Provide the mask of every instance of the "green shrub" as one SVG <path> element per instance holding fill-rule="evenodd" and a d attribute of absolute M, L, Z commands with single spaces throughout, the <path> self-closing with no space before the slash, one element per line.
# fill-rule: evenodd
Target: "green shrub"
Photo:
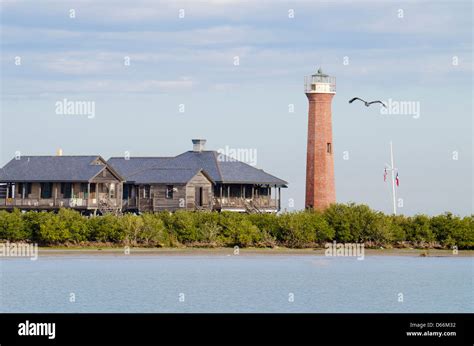
<path fill-rule="evenodd" d="M 176 235 L 178 241 L 184 244 L 198 241 L 198 232 L 196 224 L 196 213 L 192 212 L 182 211 L 178 211 L 172 214 L 170 221 L 168 221 L 169 225 Z"/>
<path fill-rule="evenodd" d="M 222 245 L 219 241 L 219 236 L 222 232 L 223 228 L 219 221 L 219 214 L 214 212 L 199 212 L 201 213 L 196 213 L 195 217 L 197 237 L 198 241 L 207 245 L 216 246 Z"/>
<path fill-rule="evenodd" d="M 350 206 L 343 204 L 332 204 L 329 208 L 324 211 L 324 215 L 329 225 L 335 232 L 334 236 L 336 241 L 341 242 L 354 242 L 354 234 L 352 224 L 351 225 L 352 220 L 350 212 Z"/>
<path fill-rule="evenodd" d="M 22 217 L 21 213 L 18 209 L 14 209 L 11 213 L 6 211 L 0 211 L 0 240 L 17 241 L 21 241 L 31 239 L 31 232 L 29 232 Z"/>
<path fill-rule="evenodd" d="M 246 217 L 263 233 L 266 233 L 275 238 L 281 238 L 281 231 L 278 218 L 280 217 L 273 213 L 266 213 L 264 214 L 250 214 Z"/>
<path fill-rule="evenodd" d="M 124 239 L 124 233 L 121 226 L 120 218 L 110 214 L 102 216 L 97 216 L 89 218 L 88 221 L 90 236 L 89 240 L 92 241 L 121 243 Z"/>
<path fill-rule="evenodd" d="M 417 216 L 406 218 L 409 222 L 405 225 L 406 227 L 405 231 L 407 235 L 407 240 L 417 244 L 420 243 L 432 243 L 437 240 L 431 228 L 430 219 L 427 215 L 415 215 Z"/>
<path fill-rule="evenodd" d="M 474 215 L 470 215 L 472 216 L 467 216 L 463 218 L 463 226 L 464 224 L 463 231 L 458 236 L 459 238 L 457 239 L 458 245 L 459 243 L 459 248 L 465 248 L 474 249 Z"/>
<path fill-rule="evenodd" d="M 366 205 L 357 205 L 353 203 L 347 204 L 334 204 L 324 211 L 324 215 L 330 227 L 334 229 L 335 233 L 335 239 L 339 242 L 362 242 L 379 246 L 401 241 L 405 240 L 407 223 L 405 217 L 401 216 L 386 215 L 380 212 L 377 212 L 371 209 Z"/>
<path fill-rule="evenodd" d="M 299 248 L 320 245 L 333 240 L 340 242 L 363 242 L 369 245 L 389 245 L 409 242 L 414 246 L 441 246 L 445 248 L 456 246 L 460 249 L 474 248 L 474 216 L 461 217 L 448 213 L 432 217 L 418 215 L 411 217 L 388 215 L 372 210 L 367 205 L 350 204 L 333 204 L 323 212 L 305 211 L 277 214 L 242 214 L 230 212 L 191 212 L 187 211 L 150 213 L 139 215 L 126 214 L 122 216 L 106 215 L 98 217 L 85 217 L 76 211 L 68 209 L 62 209 L 57 213 L 40 212 L 0 211 L 0 240 L 19 241 L 27 240 L 46 245 L 88 242 L 108 242 L 138 246 L 179 246 L 180 244 L 210 246 L 254 246 L 263 247 L 280 245 Z"/>
<path fill-rule="evenodd" d="M 218 238 L 221 244 L 225 246 L 236 246 L 245 247 L 252 246 L 262 241 L 263 239 L 262 235 L 257 226 L 256 226 L 242 214 L 227 212 L 222 212 L 220 215 L 220 224 L 222 227 L 222 232 Z"/>
<path fill-rule="evenodd" d="M 357 205 L 353 203 L 348 204 L 333 204 L 323 213 L 328 223 L 335 232 L 335 239 L 340 242 L 358 242 L 369 241 L 380 236 L 377 233 L 377 224 L 380 225 L 381 220 L 377 218 L 377 214 L 366 205 Z"/>
<path fill-rule="evenodd" d="M 120 228 L 123 233 L 123 240 L 126 245 L 137 245 L 138 243 L 140 233 L 143 231 L 144 224 L 143 217 L 132 214 L 125 214 L 119 218 L 120 222 Z"/>
<path fill-rule="evenodd" d="M 45 216 L 41 221 L 40 228 L 38 234 L 38 239 L 40 243 L 46 245 L 50 245 L 64 243 L 68 242 L 71 238 L 69 230 L 66 225 L 66 221 L 61 218 L 58 214 L 52 213 L 48 213 L 46 218 Z"/>
<path fill-rule="evenodd" d="M 405 229 L 407 228 L 406 225 L 408 222 L 405 216 L 401 215 L 391 215 L 389 216 L 385 216 L 385 220 L 388 224 L 390 229 L 391 238 L 392 242 L 396 243 L 400 243 L 406 240 L 406 233 Z"/>
<path fill-rule="evenodd" d="M 42 224 L 46 222 L 46 219 L 50 218 L 50 213 L 46 212 L 42 212 L 28 211 L 30 212 L 22 213 L 22 217 L 25 223 L 25 227 L 30 235 L 30 241 L 35 242 L 41 243 L 40 230 Z"/>
<path fill-rule="evenodd" d="M 79 212 L 69 209 L 60 209 L 57 215 L 59 219 L 63 222 L 69 234 L 69 241 L 74 243 L 78 243 L 88 241 L 90 238 L 90 231 L 88 226 L 87 221 Z"/>
<path fill-rule="evenodd" d="M 456 246 L 459 248 L 470 248 L 474 247 L 474 239 L 473 216 L 461 218 L 450 213 L 445 213 L 445 214 L 436 216 L 431 218 L 430 223 L 433 232 L 437 240 L 443 245 L 450 248 Z"/>
<path fill-rule="evenodd" d="M 333 239 L 335 232 L 328 224 L 325 218 L 319 212 L 303 211 L 304 212 L 289 213 L 285 213 L 279 216 L 279 238 L 276 238 L 287 246 L 300 248 L 310 246 L 317 242 L 321 243 L 329 241 Z"/>
<path fill-rule="evenodd" d="M 144 213 L 141 217 L 143 221 L 143 225 L 141 231 L 138 235 L 138 241 L 143 244 L 164 247 L 171 246 L 170 236 L 165 227 L 165 225 L 158 215 L 148 213 Z"/>

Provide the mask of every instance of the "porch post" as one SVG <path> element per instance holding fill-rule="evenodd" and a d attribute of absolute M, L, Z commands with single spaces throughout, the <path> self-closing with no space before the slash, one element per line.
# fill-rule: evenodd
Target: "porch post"
<path fill-rule="evenodd" d="M 219 205 L 222 209 L 222 204 L 223 190 L 223 186 L 224 185 L 220 184 L 220 194 Z"/>
<path fill-rule="evenodd" d="M 274 185 L 275 191 L 275 205 L 277 202 L 277 191 L 278 193 L 277 189 L 277 185 L 276 184 Z"/>
<path fill-rule="evenodd" d="M 99 184 L 97 181 L 96 186 L 96 200 L 98 204 L 99 198 Z"/>
<path fill-rule="evenodd" d="M 134 191 L 135 206 L 137 207 L 138 210 L 139 198 L 139 187 L 138 185 L 134 185 L 133 191 Z"/>
<path fill-rule="evenodd" d="M 126 188 L 127 190 L 127 205 L 130 206 L 130 194 L 131 194 L 130 190 L 130 186 L 128 186 L 124 185 L 123 187 L 123 191 L 124 193 Z M 122 193 L 122 197 L 123 199 L 123 195 Z"/>
<path fill-rule="evenodd" d="M 41 198 L 41 191 L 42 193 L 41 183 L 38 183 L 39 187 L 38 188 L 38 200 L 42 199 Z"/>
<path fill-rule="evenodd" d="M 119 194 L 117 196 L 118 200 L 119 198 L 119 203 L 120 211 L 122 211 L 123 207 L 123 182 L 122 182 L 120 183 L 119 184 Z"/>
<path fill-rule="evenodd" d="M 278 187 L 278 211 L 281 210 L 281 187 Z"/>
<path fill-rule="evenodd" d="M 131 191 L 132 190 L 130 185 L 126 186 L 126 187 L 125 186 L 123 187 L 125 192 L 125 188 L 128 188 L 127 189 L 127 206 L 130 207 L 130 203 Z"/>
<path fill-rule="evenodd" d="M 87 189 L 87 201 L 86 206 L 89 207 L 90 193 L 90 182 L 88 182 Z"/>
<path fill-rule="evenodd" d="M 57 183 L 54 183 L 54 187 L 55 189 L 54 194 L 54 198 L 53 205 L 56 206 L 57 199 L 58 193 Z"/>
<path fill-rule="evenodd" d="M 26 198 L 25 197 L 25 185 L 28 183 L 23 183 L 22 186 L 22 199 Z"/>
<path fill-rule="evenodd" d="M 138 185 L 137 188 L 137 209 L 140 213 L 140 185 Z"/>
<path fill-rule="evenodd" d="M 7 183 L 6 196 L 5 201 L 5 205 L 7 205 L 7 201 L 9 197 L 9 195 L 10 183 Z"/>

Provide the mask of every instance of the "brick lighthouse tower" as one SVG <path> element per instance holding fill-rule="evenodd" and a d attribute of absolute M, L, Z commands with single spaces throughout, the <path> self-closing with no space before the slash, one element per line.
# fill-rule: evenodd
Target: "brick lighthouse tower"
<path fill-rule="evenodd" d="M 331 77 L 325 74 L 319 69 L 316 74 L 305 77 L 305 92 L 309 102 L 308 121 L 307 155 L 306 176 L 306 192 L 305 207 L 312 209 L 323 210 L 336 201 L 335 193 L 334 170 L 333 148 L 332 135 L 332 118 L 331 105 L 332 99 L 335 94 L 335 77 Z"/>

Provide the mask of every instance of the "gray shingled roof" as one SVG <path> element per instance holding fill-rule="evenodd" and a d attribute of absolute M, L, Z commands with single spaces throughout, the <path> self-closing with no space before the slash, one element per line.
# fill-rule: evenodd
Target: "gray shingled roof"
<path fill-rule="evenodd" d="M 113 157 L 108 160 L 109 164 L 122 176 L 127 178 L 137 173 L 151 168 L 158 167 L 170 167 L 170 164 L 165 162 L 172 160 L 172 157 L 131 157 L 127 160 L 123 157 Z"/>
<path fill-rule="evenodd" d="M 95 156 L 23 156 L 19 159 L 13 159 L 0 169 L 0 182 L 34 182 L 38 181 L 47 182 L 87 182 L 98 174 L 104 167 L 103 165 L 90 164 L 101 157 L 97 155 Z"/>
<path fill-rule="evenodd" d="M 157 157 L 148 157 L 130 158 L 128 161 L 123 158 L 112 158 L 107 162 L 129 181 L 133 181 L 132 174 L 152 168 L 163 169 L 170 169 L 170 174 L 173 170 L 186 169 L 190 169 L 195 173 L 199 170 L 203 170 L 214 182 L 223 183 L 269 184 L 271 185 L 286 186 L 287 182 L 263 171 L 240 161 L 232 160 L 224 155 L 218 160 L 219 154 L 215 151 L 203 151 L 199 152 L 189 151 L 177 156 L 169 158 Z M 152 179 L 150 171 L 150 175 L 143 173 L 143 178 Z M 165 174 L 161 172 L 155 174 Z"/>
<path fill-rule="evenodd" d="M 167 168 L 149 168 L 142 171 L 133 174 L 128 177 L 128 181 L 133 182 L 137 184 L 185 184 L 190 181 L 193 177 L 202 170 Z"/>

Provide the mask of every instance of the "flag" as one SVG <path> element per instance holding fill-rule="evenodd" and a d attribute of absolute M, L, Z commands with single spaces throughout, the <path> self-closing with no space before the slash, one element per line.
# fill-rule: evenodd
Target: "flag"
<path fill-rule="evenodd" d="M 386 182 L 387 172 L 386 168 L 385 170 L 384 168 L 384 182 Z"/>
<path fill-rule="evenodd" d="M 399 176 L 397 171 L 396 180 L 396 185 L 399 186 Z"/>

